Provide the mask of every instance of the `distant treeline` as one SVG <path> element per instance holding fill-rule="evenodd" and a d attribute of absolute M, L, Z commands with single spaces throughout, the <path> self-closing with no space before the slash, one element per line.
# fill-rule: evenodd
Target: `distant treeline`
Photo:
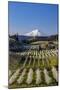
<path fill-rule="evenodd" d="M 45 36 L 39 36 L 41 37 L 37 36 L 36 37 L 24 36 L 20 35 L 16 34 L 18 35 L 14 35 L 10 36 L 9 34 L 9 38 L 15 39 L 17 41 L 29 42 L 40 41 L 54 41 L 58 40 L 58 35 L 56 34 L 57 35 Z"/>

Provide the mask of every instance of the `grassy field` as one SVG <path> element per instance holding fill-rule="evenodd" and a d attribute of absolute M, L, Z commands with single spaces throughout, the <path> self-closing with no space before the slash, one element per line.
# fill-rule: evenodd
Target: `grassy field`
<path fill-rule="evenodd" d="M 10 54 L 9 57 L 10 58 L 9 61 L 9 70 L 11 74 L 11 76 L 9 73 L 9 88 L 17 88 L 22 87 L 20 88 L 25 87 L 33 87 L 37 86 L 37 87 L 41 86 L 39 87 L 44 86 L 53 86 L 58 85 L 58 75 L 57 77 L 58 73 L 58 56 L 57 52 L 54 51 L 56 50 L 40 50 L 42 51 L 34 50 L 30 50 L 28 51 L 27 52 L 27 53 L 23 55 L 21 55 L 21 53 Z M 39 78 L 42 80 L 38 81 L 37 81 L 38 79 Z M 41 76 L 39 76 L 35 73 L 37 73 Z M 32 76 L 29 77 L 30 73 Z M 14 80 L 13 79 L 12 81 L 13 77 L 15 77 Z M 18 79 L 19 81 L 21 83 L 18 83 Z M 19 70 L 17 73 L 18 68 Z M 27 80 L 28 79 L 28 82 L 26 82 Z M 29 81 L 30 78 L 31 81 Z M 55 76 L 53 75 L 56 74 Z M 36 82 L 38 83 L 37 85 Z M 39 73 L 40 71 L 40 75 Z M 48 81 L 47 79 L 48 77 Z"/>

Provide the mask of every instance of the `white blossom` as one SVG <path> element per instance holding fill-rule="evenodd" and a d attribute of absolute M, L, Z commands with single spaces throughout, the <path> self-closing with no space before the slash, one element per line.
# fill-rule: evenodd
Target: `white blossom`
<path fill-rule="evenodd" d="M 58 81 L 58 73 L 55 67 L 52 67 L 52 73 L 55 80 Z"/>
<path fill-rule="evenodd" d="M 17 78 L 17 83 L 21 84 L 23 82 L 25 74 L 26 74 L 26 69 L 24 69 L 21 75 L 22 76 L 19 76 L 18 80 Z"/>
<path fill-rule="evenodd" d="M 51 81 L 51 77 L 48 75 L 48 71 L 45 69 L 44 69 L 45 81 L 48 85 Z"/>
<path fill-rule="evenodd" d="M 21 69 L 17 69 L 15 73 L 11 76 L 9 80 L 9 84 L 12 84 L 16 79 L 19 74 L 20 70 Z"/>
<path fill-rule="evenodd" d="M 38 68 L 36 71 L 36 84 L 39 84 L 41 81 L 41 73 L 40 75 L 41 72 Z"/>
<path fill-rule="evenodd" d="M 29 84 L 32 82 L 33 78 L 33 69 L 31 68 L 30 67 L 27 78 L 26 83 Z"/>

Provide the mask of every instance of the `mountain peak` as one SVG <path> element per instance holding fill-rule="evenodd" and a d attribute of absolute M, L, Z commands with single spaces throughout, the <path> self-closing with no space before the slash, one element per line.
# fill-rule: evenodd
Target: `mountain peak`
<path fill-rule="evenodd" d="M 27 36 L 35 36 L 33 37 L 37 36 L 41 36 L 42 35 L 39 31 L 38 29 L 34 29 L 36 30 L 32 30 L 31 32 L 24 34 Z"/>

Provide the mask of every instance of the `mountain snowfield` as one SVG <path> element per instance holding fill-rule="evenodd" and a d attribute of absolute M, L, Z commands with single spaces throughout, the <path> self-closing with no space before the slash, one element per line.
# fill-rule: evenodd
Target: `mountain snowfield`
<path fill-rule="evenodd" d="M 36 29 L 34 30 L 33 30 L 30 32 L 25 34 L 25 36 L 35 36 L 33 37 L 38 36 L 42 36 L 42 33 L 38 31 L 40 30 Z"/>

